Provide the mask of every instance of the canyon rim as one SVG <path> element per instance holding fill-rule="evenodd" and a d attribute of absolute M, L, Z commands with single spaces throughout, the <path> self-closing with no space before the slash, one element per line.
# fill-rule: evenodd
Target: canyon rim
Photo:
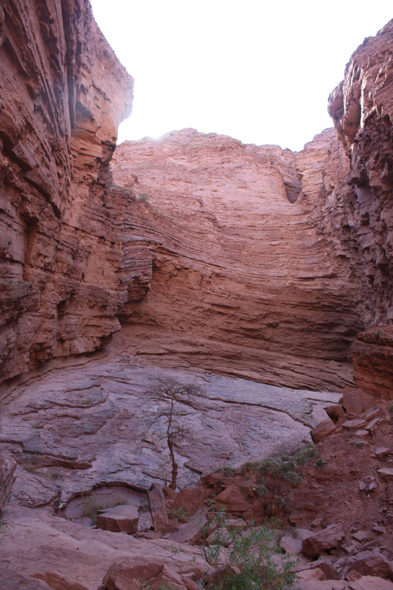
<path fill-rule="evenodd" d="M 132 109 L 133 79 L 121 65 L 95 23 L 88 0 L 5 0 L 0 7 L 0 460 L 0 508 L 5 525 L 0 534 L 0 576 L 2 588 L 74 590 L 134 590 L 150 579 L 150 588 L 198 588 L 207 566 L 199 547 L 202 525 L 179 517 L 197 512 L 205 525 L 221 502 L 236 520 L 235 529 L 277 514 L 306 533 L 299 578 L 303 588 L 391 588 L 393 539 L 392 437 L 393 385 L 393 20 L 355 51 L 346 68 L 343 82 L 329 95 L 328 106 L 335 127 L 321 132 L 298 153 L 272 146 L 245 145 L 233 138 L 186 129 L 171 132 L 158 140 L 127 141 L 116 147 L 118 125 Z M 180 490 L 171 490 L 166 401 L 155 403 L 148 393 L 168 383 L 197 385 L 199 394 L 190 399 L 177 398 L 183 435 L 175 445 Z M 273 486 L 270 458 L 284 455 L 304 473 Z M 340 503 L 336 490 L 350 502 L 335 522 L 332 502 Z M 311 448 L 310 433 L 321 457 L 317 459 L 295 454 Z M 349 469 L 340 472 L 344 457 Z M 264 468 L 265 484 L 257 479 Z M 332 467 L 319 471 L 327 460 Z"/>

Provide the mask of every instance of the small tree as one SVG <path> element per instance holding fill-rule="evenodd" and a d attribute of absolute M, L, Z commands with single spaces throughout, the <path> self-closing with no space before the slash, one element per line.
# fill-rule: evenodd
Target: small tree
<path fill-rule="evenodd" d="M 170 455 L 171 465 L 171 482 L 170 486 L 174 491 L 177 486 L 178 466 L 175 455 L 175 446 L 183 437 L 187 431 L 181 420 L 180 405 L 191 405 L 192 399 L 202 394 L 202 389 L 198 386 L 190 384 L 184 384 L 174 380 L 169 379 L 161 382 L 149 392 L 149 397 L 160 404 L 160 408 L 158 414 L 150 425 L 150 427 L 159 420 L 163 418 L 166 425 L 166 440 Z"/>

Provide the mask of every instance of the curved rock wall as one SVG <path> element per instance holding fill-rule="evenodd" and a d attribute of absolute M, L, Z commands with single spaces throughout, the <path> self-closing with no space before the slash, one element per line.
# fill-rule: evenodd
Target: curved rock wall
<path fill-rule="evenodd" d="M 200 134 L 192 130 L 172 133 L 160 140 L 125 143 L 116 150 L 112 180 L 109 164 L 115 145 L 118 124 L 131 110 L 133 80 L 119 63 L 94 22 L 88 0 L 5 0 L 0 9 L 0 381 L 27 371 L 50 358 L 90 352 L 103 347 L 118 330 L 112 350 L 129 352 L 171 366 L 189 366 L 288 387 L 335 390 L 352 382 L 352 369 L 347 360 L 348 349 L 358 331 L 393 319 L 391 263 L 393 243 L 391 123 L 392 99 L 392 21 L 373 39 L 367 40 L 354 54 L 346 70 L 344 82 L 330 96 L 330 109 L 341 141 L 332 130 L 324 131 L 297 154 L 274 146 L 247 146 L 227 137 Z"/>
<path fill-rule="evenodd" d="M 107 191 L 108 163 L 115 146 L 118 124 L 131 110 L 133 82 L 98 29 L 87 0 L 5 0 L 0 9 L 0 380 L 16 375 L 51 357 L 87 352 L 103 345 L 107 336 L 121 327 L 115 313 L 128 298 L 129 286 L 124 284 L 127 264 L 119 229 L 119 217 L 132 197 L 126 191 Z M 128 272 L 128 283 L 133 282 Z"/>
<path fill-rule="evenodd" d="M 332 229 L 341 219 L 336 194 L 330 195 L 339 183 L 337 173 L 345 176 L 345 155 L 332 130 L 326 131 L 298 154 L 273 146 L 255 147 L 224 136 L 200 134 L 193 130 L 169 133 L 164 139 L 124 143 L 116 149 L 112 165 L 114 182 L 124 187 L 131 186 L 142 202 L 146 200 L 145 236 L 150 215 L 160 215 L 168 221 L 159 225 L 149 244 L 155 255 L 151 290 L 143 301 L 126 305 L 123 329 L 116 339 L 116 346 L 173 366 L 188 365 L 265 382 L 295 387 L 338 389 L 351 381 L 351 370 L 345 359 L 349 345 L 362 323 L 356 312 L 359 288 L 338 235 Z M 323 217 L 327 231 L 320 229 Z"/>

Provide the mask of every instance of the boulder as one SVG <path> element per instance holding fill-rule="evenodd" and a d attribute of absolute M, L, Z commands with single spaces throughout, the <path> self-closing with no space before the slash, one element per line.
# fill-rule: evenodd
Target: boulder
<path fill-rule="evenodd" d="M 107 590 L 140 590 L 140 582 L 142 580 L 151 586 L 150 582 L 158 577 L 162 572 L 163 568 L 162 564 L 140 560 L 134 560 L 131 564 L 129 559 L 128 561 L 118 562 L 113 563 L 108 570 L 103 580 L 103 586 L 107 588 Z"/>
<path fill-rule="evenodd" d="M 373 551 L 370 551 L 358 553 L 355 557 L 351 559 L 351 563 L 347 569 L 347 573 L 355 570 L 362 575 L 367 576 L 376 576 L 393 580 L 393 570 L 392 563 L 381 554 L 377 549 Z"/>
<path fill-rule="evenodd" d="M 47 585 L 44 581 L 37 580 L 27 575 L 22 574 L 6 567 L 0 567 L 0 586 L 1 590 L 51 590 L 51 587 Z"/>
<path fill-rule="evenodd" d="M 335 424 L 329 419 L 324 420 L 318 424 L 314 428 L 311 432 L 311 437 L 314 443 L 317 443 L 325 439 L 329 435 L 336 430 Z"/>
<path fill-rule="evenodd" d="M 310 557 L 317 557 L 322 552 L 336 547 L 340 545 L 341 541 L 346 537 L 341 524 L 332 524 L 324 529 L 308 537 L 302 541 L 302 549 L 304 554 Z"/>
<path fill-rule="evenodd" d="M 358 415 L 363 413 L 371 408 L 375 405 L 375 398 L 362 390 L 358 388 L 345 387 L 343 391 L 343 400 L 342 404 L 346 412 L 356 414 Z"/>
<path fill-rule="evenodd" d="M 191 488 L 186 488 L 181 490 L 177 495 L 173 505 L 173 510 L 183 509 L 188 515 L 192 515 L 204 508 L 204 503 L 205 495 L 203 487 L 193 487 Z"/>
<path fill-rule="evenodd" d="M 169 540 L 179 543 L 188 543 L 192 545 L 196 543 L 200 539 L 202 535 L 202 531 L 203 527 L 207 524 L 207 520 L 204 513 L 196 513 L 190 521 L 184 524 L 180 525 L 178 529 L 174 532 L 168 535 Z"/>
<path fill-rule="evenodd" d="M 125 532 L 129 534 L 136 533 L 138 528 L 139 515 L 137 507 L 132 505 L 121 505 L 100 512 L 97 517 L 97 528 L 114 532 Z"/>
<path fill-rule="evenodd" d="M 224 506 L 227 512 L 232 513 L 238 513 L 245 512 L 249 509 L 249 505 L 246 502 L 238 486 L 234 484 L 230 484 L 223 492 L 216 496 L 215 503 L 216 510 L 219 510 L 221 506 Z"/>

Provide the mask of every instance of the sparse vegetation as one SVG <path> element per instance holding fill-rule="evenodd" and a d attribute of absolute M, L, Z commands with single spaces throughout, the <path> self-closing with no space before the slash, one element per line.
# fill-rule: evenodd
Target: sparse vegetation
<path fill-rule="evenodd" d="M 384 336 L 384 333 L 382 329 L 378 329 L 376 332 L 376 336 L 378 340 L 379 339 Z"/>
<path fill-rule="evenodd" d="M 354 447 L 357 448 L 362 448 L 363 446 L 362 442 L 359 441 L 355 441 L 354 443 Z"/>
<path fill-rule="evenodd" d="M 149 195 L 146 193 L 141 193 L 139 196 L 139 201 L 141 202 L 148 203 L 149 201 Z"/>
<path fill-rule="evenodd" d="M 250 471 L 255 472 L 261 476 L 270 476 L 276 479 L 283 479 L 295 486 L 302 484 L 302 479 L 299 471 L 302 466 L 316 456 L 317 452 L 314 445 L 309 444 L 304 447 L 292 455 L 288 456 L 286 455 L 274 457 L 270 457 L 262 461 L 245 463 L 242 468 L 243 473 Z"/>
<path fill-rule="evenodd" d="M 322 458 L 318 458 L 315 462 L 314 464 L 317 469 L 322 469 L 324 467 L 325 463 L 323 459 Z"/>
<path fill-rule="evenodd" d="M 388 406 L 388 411 L 391 413 L 393 413 L 393 404 Z"/>
<path fill-rule="evenodd" d="M 214 469 L 213 473 L 218 473 L 222 472 L 226 474 L 227 475 L 232 475 L 236 474 L 237 470 L 237 469 L 229 465 L 224 465 Z"/>
<path fill-rule="evenodd" d="M 179 522 L 186 522 L 188 519 L 190 515 L 188 513 L 184 508 L 181 507 L 177 509 L 170 509 L 168 513 L 170 518 Z"/>
<path fill-rule="evenodd" d="M 213 573 L 203 579 L 202 583 L 205 590 L 246 590 L 250 589 L 279 590 L 293 586 L 296 576 L 290 572 L 294 564 L 283 555 L 281 566 L 276 563 L 275 554 L 280 553 L 277 543 L 277 536 L 275 530 L 268 526 L 257 527 L 252 523 L 247 531 L 240 529 L 229 529 L 224 508 L 215 515 L 216 528 L 213 538 L 202 546 L 202 552 L 206 561 L 213 569 Z"/>
<path fill-rule="evenodd" d="M 174 380 L 167 380 L 162 382 L 148 393 L 151 399 L 159 403 L 157 415 L 151 423 L 150 427 L 158 422 L 162 419 L 166 425 L 166 438 L 171 460 L 171 489 L 176 490 L 177 484 L 178 466 L 175 455 L 175 446 L 182 438 L 186 433 L 186 429 L 183 424 L 179 408 L 181 404 L 191 405 L 192 398 L 202 394 L 201 388 L 191 384 L 183 384 Z"/>

